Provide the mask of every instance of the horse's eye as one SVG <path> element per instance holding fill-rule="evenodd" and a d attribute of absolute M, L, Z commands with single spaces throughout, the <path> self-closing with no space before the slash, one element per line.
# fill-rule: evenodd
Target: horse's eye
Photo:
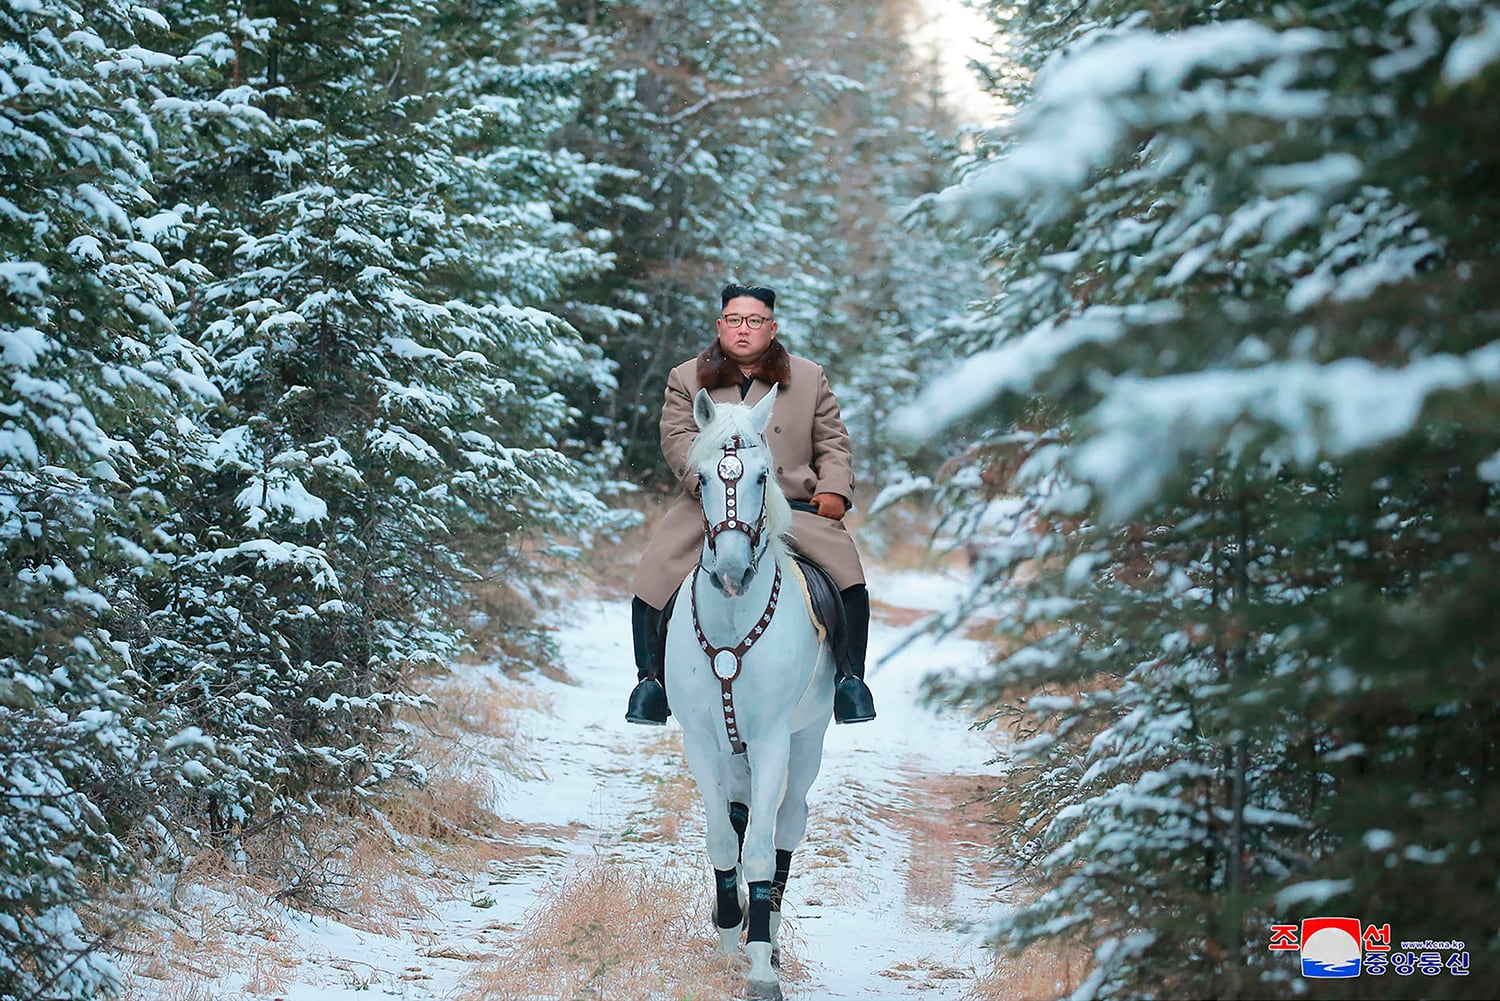
<path fill-rule="evenodd" d="M 758 477 L 758 482 L 763 484 L 767 481 L 768 477 L 768 470 L 762 470 Z"/>

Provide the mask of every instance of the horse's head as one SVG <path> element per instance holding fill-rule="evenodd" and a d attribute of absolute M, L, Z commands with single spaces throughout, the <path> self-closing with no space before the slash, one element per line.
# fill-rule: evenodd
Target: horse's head
<path fill-rule="evenodd" d="M 732 597 L 744 592 L 749 586 L 768 547 L 790 527 L 790 509 L 773 473 L 773 460 L 764 435 L 777 394 L 775 388 L 753 408 L 737 405 L 716 405 L 705 390 L 700 390 L 694 400 L 694 416 L 699 432 L 689 456 L 696 467 L 706 534 L 700 563 L 717 589 Z"/>

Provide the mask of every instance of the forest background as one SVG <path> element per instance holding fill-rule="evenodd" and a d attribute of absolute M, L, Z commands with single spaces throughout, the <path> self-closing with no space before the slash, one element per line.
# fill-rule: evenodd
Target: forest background
<path fill-rule="evenodd" d="M 1000 130 L 963 134 L 917 67 L 909 2 L 829 4 L 792 0 L 395 0 L 387 3 L 5 0 L 0 5 L 0 545 L 0 997 L 93 998 L 114 991 L 112 894 L 144 859 L 157 867 L 331 810 L 379 811 L 383 789 L 424 777 L 397 726 L 415 672 L 440 671 L 466 643 L 454 612 L 474 582 L 504 580 L 518 595 L 631 517 L 621 497 L 654 481 L 656 410 L 665 369 L 701 348 L 723 280 L 772 280 L 789 346 L 829 366 L 860 448 L 862 478 L 886 498 L 925 496 L 975 562 L 977 590 L 936 628 L 977 616 L 996 623 L 994 672 L 955 697 L 979 701 L 1018 738 L 996 806 L 1015 819 L 1000 847 L 1034 891 L 993 934 L 1011 949 L 1063 938 L 1093 950 L 1082 996 L 1296 996 L 1296 967 L 1266 948 L 1270 925 L 1320 913 L 1352 914 L 1411 938 L 1465 941 L 1421 981 L 1428 994 L 1491 996 L 1497 977 L 1495 806 L 1500 480 L 1496 266 L 1500 9 L 1477 0 L 1200 4 L 1095 0 L 987 5 L 1003 43 L 977 71 L 1016 115 Z M 518 601 L 505 625 L 509 655 L 525 661 L 546 642 Z M 1410 981 L 1367 976 L 1343 989 L 1351 995 L 1401 995 Z"/>

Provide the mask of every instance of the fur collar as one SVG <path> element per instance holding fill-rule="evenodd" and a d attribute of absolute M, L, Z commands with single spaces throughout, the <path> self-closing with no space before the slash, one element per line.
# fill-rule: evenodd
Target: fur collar
<path fill-rule="evenodd" d="M 725 355 L 719 340 L 715 339 L 697 358 L 696 371 L 700 388 L 712 390 L 728 386 L 740 386 L 743 376 L 739 366 Z M 772 341 L 766 353 L 751 371 L 752 376 L 785 389 L 789 385 L 791 373 L 790 355 L 778 339 Z"/>

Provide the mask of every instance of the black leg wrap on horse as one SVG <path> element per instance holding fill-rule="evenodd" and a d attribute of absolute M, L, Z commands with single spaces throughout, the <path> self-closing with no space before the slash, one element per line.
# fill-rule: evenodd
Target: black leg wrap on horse
<path fill-rule="evenodd" d="M 772 885 L 771 881 L 757 881 L 749 883 L 749 915 L 747 939 L 750 942 L 770 942 L 770 924 Z"/>
<path fill-rule="evenodd" d="M 772 882 L 771 911 L 780 913 L 786 885 L 788 880 L 792 854 L 791 850 L 777 850 L 775 872 Z"/>
<path fill-rule="evenodd" d="M 742 853 L 749 817 L 749 808 L 747 804 L 738 802 L 732 802 L 728 805 L 731 824 L 737 835 L 740 849 Z"/>
<path fill-rule="evenodd" d="M 716 926 L 723 929 L 740 927 L 744 920 L 738 893 L 738 879 L 736 870 L 715 870 L 716 903 L 715 910 L 715 918 Z"/>

